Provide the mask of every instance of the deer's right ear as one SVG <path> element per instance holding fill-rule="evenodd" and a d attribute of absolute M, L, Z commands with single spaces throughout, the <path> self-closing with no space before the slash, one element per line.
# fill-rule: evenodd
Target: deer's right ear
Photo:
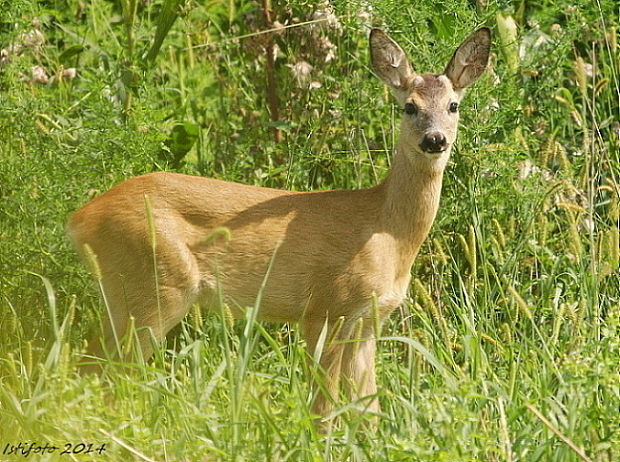
<path fill-rule="evenodd" d="M 409 62 L 405 53 L 399 45 L 389 37 L 386 33 L 379 29 L 372 29 L 370 35 L 370 50 L 372 67 L 377 76 L 387 85 L 394 90 L 404 90 L 407 84 L 414 72 Z"/>

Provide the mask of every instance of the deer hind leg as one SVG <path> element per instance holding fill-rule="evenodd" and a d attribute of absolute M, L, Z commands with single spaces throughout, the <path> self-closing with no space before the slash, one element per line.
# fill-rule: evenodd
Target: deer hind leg
<path fill-rule="evenodd" d="M 153 292 L 141 298 L 139 303 L 134 304 L 129 315 L 134 318 L 134 331 L 125 333 L 125 344 L 139 348 L 142 358 L 146 360 L 152 356 L 154 350 L 170 330 L 180 323 L 187 313 L 194 298 L 191 291 L 184 288 L 160 286 L 156 288 L 152 288 Z M 130 361 L 132 352 L 129 348 L 126 354 Z M 126 338 L 133 334 L 133 338 Z"/>
<path fill-rule="evenodd" d="M 193 258 L 186 247 L 179 248 L 161 255 L 157 264 L 157 278 L 153 270 L 153 265 L 135 257 L 135 265 L 130 265 L 127 259 L 132 257 L 124 257 L 123 266 L 110 264 L 109 268 L 103 268 L 103 290 L 106 307 L 102 317 L 102 330 L 90 338 L 86 362 L 91 362 L 93 358 L 115 358 L 122 361 L 132 359 L 136 347 L 140 349 L 143 358 L 147 359 L 152 355 L 155 344 L 163 339 L 168 332 L 184 318 L 198 293 L 198 272 Z M 86 364 L 81 368 L 86 371 L 100 368 L 99 364 Z M 130 266 L 134 270 L 124 275 L 116 269 Z M 128 332 L 131 318 L 136 331 Z M 111 262 L 101 259 L 102 266 Z M 137 344 L 134 348 L 128 347 L 134 344 L 137 337 Z"/>
<path fill-rule="evenodd" d="M 87 364 L 96 358 L 112 358 L 122 361 L 131 361 L 134 357 L 138 348 L 142 357 L 147 360 L 152 354 L 156 343 L 164 339 L 165 335 L 185 317 L 193 300 L 191 292 L 187 290 L 167 287 L 159 287 L 147 286 L 147 288 L 129 287 L 124 288 L 130 292 L 124 297 L 112 296 L 106 296 L 107 307 L 101 317 L 102 331 L 97 330 L 88 342 L 87 357 L 83 368 L 86 372 L 99 369 L 100 365 Z M 135 330 L 129 331 L 131 317 Z"/>

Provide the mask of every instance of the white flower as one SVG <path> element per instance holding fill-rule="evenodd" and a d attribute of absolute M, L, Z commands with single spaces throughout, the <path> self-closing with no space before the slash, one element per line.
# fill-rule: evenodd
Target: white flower
<path fill-rule="evenodd" d="M 109 101 L 116 104 L 120 102 L 119 97 L 112 90 L 109 86 L 105 86 L 102 90 L 102 96 Z"/>
<path fill-rule="evenodd" d="M 22 45 L 27 48 L 39 48 L 45 43 L 46 39 L 43 33 L 38 29 L 33 29 L 26 33 L 21 36 Z"/>
<path fill-rule="evenodd" d="M 372 19 L 372 11 L 373 9 L 371 5 L 366 2 L 363 2 L 359 11 L 357 17 L 361 26 L 371 27 Z"/>
<path fill-rule="evenodd" d="M 3 50 L 0 50 L 0 68 L 2 67 L 10 61 L 9 51 L 5 49 L 1 49 Z"/>
<path fill-rule="evenodd" d="M 32 82 L 42 84 L 47 84 L 49 80 L 49 76 L 45 70 L 42 66 L 36 65 L 38 66 L 33 66 L 31 70 L 32 76 Z"/>
<path fill-rule="evenodd" d="M 315 21 L 322 21 L 317 24 L 321 27 L 331 28 L 337 31 L 342 31 L 342 26 L 340 22 L 329 5 L 325 4 L 323 8 L 316 11 L 311 15 L 311 19 Z"/>
<path fill-rule="evenodd" d="M 546 180 L 550 180 L 552 177 L 549 171 L 545 169 L 539 167 L 535 165 L 528 159 L 524 161 L 519 163 L 519 179 L 525 179 L 533 175 L 540 175 Z"/>
<path fill-rule="evenodd" d="M 68 69 L 64 69 L 62 73 L 62 78 L 68 80 L 72 80 L 77 76 L 77 72 L 76 68 L 66 68 Z"/>
<path fill-rule="evenodd" d="M 492 111 L 496 111 L 500 109 L 500 107 L 499 103 L 497 99 L 494 98 L 489 101 L 489 105 L 485 108 L 485 110 Z"/>
<path fill-rule="evenodd" d="M 524 179 L 530 176 L 532 173 L 534 166 L 531 161 L 528 159 L 519 164 L 519 177 L 520 179 Z"/>
<path fill-rule="evenodd" d="M 325 54 L 325 58 L 324 59 L 326 63 L 333 61 L 336 57 L 336 53 L 337 47 L 326 37 L 320 37 L 318 40 L 318 44 Z"/>

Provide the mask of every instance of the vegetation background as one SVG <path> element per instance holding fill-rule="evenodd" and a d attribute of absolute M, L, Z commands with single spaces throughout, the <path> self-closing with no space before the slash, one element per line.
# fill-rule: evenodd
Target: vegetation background
<path fill-rule="evenodd" d="M 69 455 L 37 454 L 36 460 L 259 460 L 620 461 L 620 286 L 619 263 L 620 157 L 618 6 L 611 0 L 472 1 L 400 2 L 389 0 L 236 0 L 0 0 L 0 461 L 21 459 L 6 448 L 22 441 L 71 446 Z M 368 68 L 368 27 L 384 27 L 407 50 L 419 71 L 441 72 L 455 47 L 481 24 L 494 29 L 493 67 L 465 97 L 459 141 L 447 170 L 439 216 L 415 266 L 410 300 L 385 324 L 377 367 L 383 416 L 376 431 L 359 425 L 365 419 L 344 407 L 340 424 L 329 435 L 316 434 L 308 408 L 310 393 L 302 343 L 294 325 L 233 324 L 195 309 L 151 362 L 128 369 L 112 366 L 102 377 L 78 377 L 75 371 L 86 333 L 104 309 L 95 285 L 63 234 L 68 215 L 91 198 L 127 177 L 157 170 L 171 170 L 265 186 L 298 190 L 367 187 L 385 177 L 401 110 Z"/>

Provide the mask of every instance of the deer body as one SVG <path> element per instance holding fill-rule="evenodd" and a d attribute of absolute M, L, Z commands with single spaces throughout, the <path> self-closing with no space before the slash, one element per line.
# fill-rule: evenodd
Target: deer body
<path fill-rule="evenodd" d="M 86 244 L 97 257 L 104 295 L 110 308 L 101 342 L 96 336 L 89 345 L 91 355 L 101 356 L 105 350 L 112 351 L 128 327 L 130 317 L 135 318 L 142 350 L 147 357 L 152 352 L 151 336 L 160 339 L 185 316 L 192 303 L 199 301 L 209 308 L 218 308 L 219 293 L 235 315 L 242 315 L 244 307 L 253 306 L 264 283 L 258 314 L 260 320 L 300 323 L 312 355 L 325 327 L 328 340 L 319 356 L 326 388 L 316 396 L 313 411 L 324 416 L 338 396 L 339 380 L 343 375 L 351 399 L 365 398 L 367 408 L 378 410 L 374 372 L 375 324 L 384 320 L 406 297 L 412 263 L 433 222 L 438 209 L 443 172 L 456 134 L 458 116 L 450 108 L 462 97 L 462 89 L 479 77 L 488 59 L 489 33 L 483 28 L 468 39 L 456 53 L 443 76 L 414 74 L 401 48 L 381 31 L 371 33 L 371 53 L 375 72 L 392 90 L 405 109 L 391 171 L 382 183 L 373 188 L 350 191 L 291 192 L 171 173 L 154 173 L 127 180 L 84 206 L 72 216 L 68 230 L 78 250 L 84 253 Z M 211 237 L 211 232 L 224 228 L 230 232 L 230 239 Z M 153 227 L 148 225 L 145 195 L 151 204 Z"/>

